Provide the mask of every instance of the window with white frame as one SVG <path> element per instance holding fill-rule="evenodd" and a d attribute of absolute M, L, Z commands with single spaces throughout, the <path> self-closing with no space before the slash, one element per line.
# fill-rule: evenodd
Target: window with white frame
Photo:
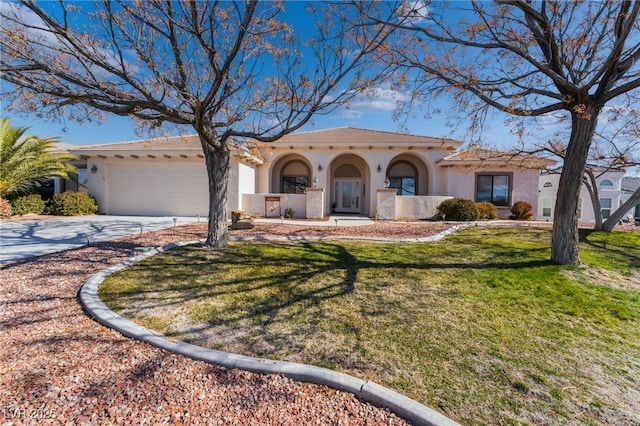
<path fill-rule="evenodd" d="M 604 180 L 600 182 L 600 187 L 612 187 L 614 186 L 612 181 L 607 179 Z"/>
<path fill-rule="evenodd" d="M 551 218 L 552 214 L 552 198 L 548 197 L 546 197 L 542 199 L 542 216 L 545 218 Z"/>
<path fill-rule="evenodd" d="M 610 217 L 612 206 L 612 199 L 610 198 L 600 198 L 601 215 L 602 219 L 606 219 Z"/>

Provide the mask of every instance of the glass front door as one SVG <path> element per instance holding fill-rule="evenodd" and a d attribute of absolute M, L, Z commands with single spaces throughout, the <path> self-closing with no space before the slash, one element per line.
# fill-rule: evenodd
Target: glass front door
<path fill-rule="evenodd" d="M 333 204 L 336 213 L 360 213 L 360 180 L 346 179 L 336 179 L 334 183 Z"/>

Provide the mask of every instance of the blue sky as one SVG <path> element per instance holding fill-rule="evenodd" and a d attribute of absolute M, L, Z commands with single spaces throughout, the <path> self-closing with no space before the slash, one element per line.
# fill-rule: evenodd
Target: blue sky
<path fill-rule="evenodd" d="M 381 90 L 377 97 L 367 99 L 363 98 L 353 103 L 350 108 L 342 107 L 328 115 L 317 115 L 300 131 L 315 130 L 346 126 L 393 132 L 404 131 L 409 133 L 439 137 L 453 137 L 463 139 L 466 128 L 463 123 L 454 134 L 444 124 L 446 118 L 442 116 L 427 120 L 418 115 L 414 117 L 403 117 L 398 120 L 392 119 L 395 103 L 391 97 L 392 93 Z M 103 123 L 79 123 L 68 121 L 64 123 L 44 120 L 33 115 L 14 114 L 6 112 L 3 107 L 2 116 L 10 119 L 10 125 L 31 128 L 28 133 L 42 137 L 55 136 L 60 138 L 61 142 L 73 144 L 100 144 L 135 140 L 147 137 L 144 133 L 140 135 L 136 134 L 134 122 L 128 118 L 109 115 Z M 504 142 L 506 138 L 517 139 L 504 130 L 503 120 L 497 119 L 491 127 L 487 129 L 487 136 L 499 135 L 498 139 Z M 185 126 L 185 133 L 195 133 L 189 127 Z M 439 102 L 445 107 L 448 101 L 444 99 Z"/>
<path fill-rule="evenodd" d="M 103 123 L 77 123 L 70 120 L 64 123 L 44 120 L 33 115 L 15 114 L 5 112 L 3 107 L 2 116 L 9 118 L 12 126 L 24 126 L 31 127 L 30 134 L 41 136 L 58 136 L 62 142 L 74 144 L 99 144 L 140 139 L 135 130 L 135 123 L 127 117 L 109 115 Z M 403 121 L 394 121 L 392 117 L 395 105 L 390 93 L 382 91 L 377 98 L 363 99 L 352 104 L 350 108 L 343 107 L 327 115 L 316 115 L 309 124 L 305 126 L 303 130 L 316 130 L 328 128 L 348 126 L 387 131 L 399 131 Z M 418 118 L 408 121 L 407 131 L 411 133 L 422 134 L 433 136 L 445 136 L 448 131 L 437 119 L 430 122 Z M 194 132 L 186 125 L 183 130 L 188 133 Z"/>
<path fill-rule="evenodd" d="M 405 132 L 436 137 L 447 137 L 469 142 L 469 122 L 463 117 L 449 117 L 448 112 L 455 109 L 448 98 L 441 98 L 432 103 L 431 108 L 444 111 L 438 115 L 433 115 L 426 119 L 418 104 L 411 115 L 400 116 L 397 121 L 393 118 L 396 112 L 396 101 L 406 99 L 405 95 L 390 89 L 388 85 L 382 85 L 374 89 L 369 97 L 363 96 L 353 100 L 349 107 L 341 107 L 326 115 L 317 115 L 299 131 L 319 130 L 344 126 L 394 132 Z M 143 139 L 157 135 L 140 128 L 129 118 L 110 115 L 101 123 L 97 122 L 78 123 L 73 121 L 61 122 L 54 122 L 31 115 L 8 113 L 6 102 L 0 99 L 0 116 L 9 118 L 12 126 L 30 127 L 29 134 L 45 137 L 58 137 L 62 143 L 77 144 L 104 144 Z M 488 145 L 506 149 L 520 144 L 519 137 L 508 131 L 508 126 L 505 122 L 510 116 L 494 111 L 488 115 L 480 134 L 472 135 Z M 551 115 L 535 119 L 528 119 L 526 127 L 529 134 L 524 137 L 527 143 L 544 141 L 553 138 L 553 134 L 563 127 L 568 131 L 569 121 L 562 123 Z M 291 22 L 295 22 L 296 30 L 314 27 L 310 15 L 304 11 L 305 1 L 285 3 Z M 184 126 L 180 133 L 189 134 L 195 133 L 191 127 Z M 56 8 L 57 3 L 43 2 L 44 7 Z M 598 125 L 606 124 L 606 118 L 601 116 Z M 445 124 L 454 121 L 456 128 L 450 128 Z M 176 134 L 175 130 L 170 130 L 169 134 Z M 4 7 L 12 4 L 4 2 Z M 84 5 L 89 3 L 78 3 Z"/>
<path fill-rule="evenodd" d="M 315 130 L 347 126 L 394 132 L 399 131 L 437 137 L 451 137 L 464 140 L 468 126 L 461 121 L 455 131 L 446 127 L 447 116 L 441 115 L 424 120 L 424 112 L 416 111 L 414 115 L 401 117 L 397 120 L 393 119 L 396 106 L 396 99 L 401 99 L 404 95 L 383 86 L 375 89 L 373 94 L 368 98 L 362 97 L 353 101 L 349 107 L 341 107 L 327 115 L 317 115 L 300 131 Z M 63 122 L 48 121 L 35 115 L 14 114 L 7 111 L 4 102 L 0 106 L 0 116 L 9 118 L 12 126 L 31 127 L 28 133 L 43 137 L 56 136 L 64 143 L 75 144 L 100 144 L 135 140 L 151 136 L 146 132 L 136 133 L 136 124 L 129 118 L 110 115 L 101 123 L 95 122 L 78 123 L 70 120 Z M 492 126 L 484 131 L 483 137 L 492 140 L 488 143 L 499 143 L 504 146 L 516 141 L 516 137 L 505 130 L 503 118 L 495 118 L 492 122 Z M 287 3 L 287 12 L 299 28 L 314 27 L 308 15 L 304 10 L 304 3 Z M 448 99 L 440 99 L 433 106 L 448 111 Z M 189 126 L 184 126 L 182 133 L 195 133 Z M 55 9 L 54 3 L 44 3 L 45 7 L 49 6 Z"/>

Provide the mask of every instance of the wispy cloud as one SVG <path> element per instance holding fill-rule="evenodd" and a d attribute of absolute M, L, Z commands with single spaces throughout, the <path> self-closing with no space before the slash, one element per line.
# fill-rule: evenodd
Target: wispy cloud
<path fill-rule="evenodd" d="M 366 94 L 358 95 L 348 104 L 341 107 L 335 113 L 345 119 L 359 119 L 367 114 L 385 112 L 393 113 L 397 108 L 399 102 L 407 101 L 408 97 L 400 92 L 394 90 L 387 87 L 378 87 L 371 90 Z"/>
<path fill-rule="evenodd" d="M 418 25 L 425 21 L 430 12 L 428 5 L 429 1 L 425 0 L 415 0 L 408 2 L 403 2 L 402 7 L 398 13 L 399 19 L 403 19 L 405 23 L 409 23 L 414 25 Z"/>

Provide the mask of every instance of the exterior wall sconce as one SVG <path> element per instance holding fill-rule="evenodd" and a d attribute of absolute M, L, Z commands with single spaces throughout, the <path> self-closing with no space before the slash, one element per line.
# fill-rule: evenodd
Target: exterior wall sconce
<path fill-rule="evenodd" d="M 318 180 L 317 176 L 315 176 L 312 181 L 312 186 L 313 188 L 317 188 L 318 184 Z"/>
<path fill-rule="evenodd" d="M 94 175 L 97 171 L 98 170 L 96 165 L 94 164 L 93 164 L 90 170 L 91 170 L 91 171 Z"/>
<path fill-rule="evenodd" d="M 390 186 L 390 182 L 388 177 L 386 177 L 384 181 L 384 188 L 389 188 Z"/>
<path fill-rule="evenodd" d="M 379 172 L 379 174 L 382 170 L 381 166 L 379 163 L 377 167 L 377 172 Z"/>
<path fill-rule="evenodd" d="M 323 169 L 321 163 L 320 165 L 319 163 L 317 171 L 318 170 L 320 173 Z"/>

